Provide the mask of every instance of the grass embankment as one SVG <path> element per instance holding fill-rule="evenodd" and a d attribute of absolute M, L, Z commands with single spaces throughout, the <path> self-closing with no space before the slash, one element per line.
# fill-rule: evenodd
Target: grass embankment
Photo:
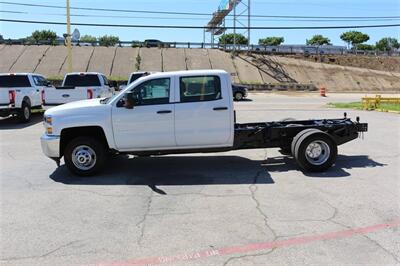
<path fill-rule="evenodd" d="M 349 103 L 329 103 L 328 106 L 336 108 L 343 108 L 354 109 L 358 109 L 362 110 L 363 108 L 363 104 L 360 102 L 351 102 Z M 387 111 L 400 112 L 400 104 L 383 103 L 378 106 L 380 107 L 374 110 L 381 111 Z"/>

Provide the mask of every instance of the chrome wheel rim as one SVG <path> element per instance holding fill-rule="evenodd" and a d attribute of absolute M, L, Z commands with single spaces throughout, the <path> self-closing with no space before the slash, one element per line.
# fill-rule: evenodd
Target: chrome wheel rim
<path fill-rule="evenodd" d="M 316 141 L 311 142 L 307 147 L 305 151 L 305 155 L 308 162 L 314 165 L 321 165 L 325 163 L 329 158 L 330 154 L 330 150 L 329 145 L 325 142 L 320 140 L 316 140 Z"/>
<path fill-rule="evenodd" d="M 85 145 L 80 145 L 75 148 L 72 153 L 72 161 L 75 167 L 76 167 L 80 170 L 86 171 L 89 170 L 94 167 L 94 166 L 96 162 L 96 154 L 94 150 L 90 147 Z"/>
<path fill-rule="evenodd" d="M 241 100 L 243 98 L 241 93 L 236 93 L 235 96 L 236 100 Z"/>
<path fill-rule="evenodd" d="M 26 119 L 29 119 L 30 114 L 29 109 L 27 106 L 25 106 L 23 111 L 24 115 L 25 120 Z"/>

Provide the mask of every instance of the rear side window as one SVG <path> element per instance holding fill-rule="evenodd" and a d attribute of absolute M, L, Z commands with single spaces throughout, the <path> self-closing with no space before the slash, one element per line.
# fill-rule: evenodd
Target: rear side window
<path fill-rule="evenodd" d="M 67 75 L 66 79 L 65 80 L 64 86 L 81 87 L 97 86 L 101 86 L 100 81 L 97 75 L 91 74 L 80 75 L 76 74 L 78 75 Z"/>
<path fill-rule="evenodd" d="M 195 76 L 191 77 L 180 77 L 180 102 L 193 102 L 210 101 L 217 100 L 222 98 L 221 91 L 220 78 L 217 76 Z"/>
<path fill-rule="evenodd" d="M 8 87 L 12 88 L 21 87 L 31 87 L 31 85 L 28 76 L 18 75 L 9 75 L 5 76 L 0 76 L 0 87 Z"/>

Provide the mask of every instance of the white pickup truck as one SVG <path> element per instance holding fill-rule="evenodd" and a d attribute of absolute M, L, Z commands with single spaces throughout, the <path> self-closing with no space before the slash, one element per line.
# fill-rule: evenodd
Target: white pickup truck
<path fill-rule="evenodd" d="M 2 73 L 0 76 L 0 117 L 6 117 L 10 115 L 17 115 L 21 122 L 26 122 L 30 120 L 31 116 L 31 110 L 37 108 L 41 108 L 43 99 L 43 90 L 51 85 L 42 75 L 29 73 Z"/>
<path fill-rule="evenodd" d="M 222 70 L 199 70 L 195 71 L 166 72 L 154 74 L 139 78 L 118 94 L 110 98 L 79 101 L 55 107 L 46 111 L 44 117 L 45 134 L 41 138 L 41 144 L 44 154 L 53 159 L 59 164 L 63 155 L 67 167 L 76 175 L 93 175 L 106 163 L 106 156 L 111 153 L 126 153 L 136 155 L 158 155 L 180 153 L 215 152 L 235 150 L 280 147 L 285 153 L 292 153 L 301 168 L 310 171 L 324 171 L 334 163 L 337 155 L 337 146 L 357 138 L 360 132 L 367 131 L 367 124 L 352 121 L 347 118 L 314 120 L 266 122 L 240 124 L 235 122 L 235 116 L 230 75 Z"/>
<path fill-rule="evenodd" d="M 107 79 L 103 74 L 94 72 L 82 72 L 78 73 L 69 73 L 65 75 L 63 82 L 61 87 L 57 87 L 47 88 L 44 91 L 44 105 L 57 105 L 80 100 L 97 98 L 108 97 L 112 95 L 112 90 Z"/>

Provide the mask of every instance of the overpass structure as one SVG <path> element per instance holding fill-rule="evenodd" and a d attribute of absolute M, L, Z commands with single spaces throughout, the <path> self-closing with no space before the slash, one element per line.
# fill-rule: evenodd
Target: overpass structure
<path fill-rule="evenodd" d="M 243 36 L 247 34 L 248 44 L 248 49 L 250 49 L 250 27 L 251 21 L 250 4 L 251 0 L 221 0 L 220 4 L 217 11 L 213 13 L 213 16 L 206 26 L 206 28 L 204 31 L 203 42 L 205 42 L 205 33 L 208 32 L 211 34 L 211 43 L 214 44 L 216 36 L 219 36 L 226 32 L 226 27 L 225 29 L 226 22 L 226 18 L 233 10 L 233 33 L 236 34 L 236 25 L 239 24 L 243 27 L 248 28 L 243 32 Z M 233 50 L 236 50 L 236 39 L 234 36 L 233 46 Z M 238 11 L 238 7 L 240 8 Z"/>

